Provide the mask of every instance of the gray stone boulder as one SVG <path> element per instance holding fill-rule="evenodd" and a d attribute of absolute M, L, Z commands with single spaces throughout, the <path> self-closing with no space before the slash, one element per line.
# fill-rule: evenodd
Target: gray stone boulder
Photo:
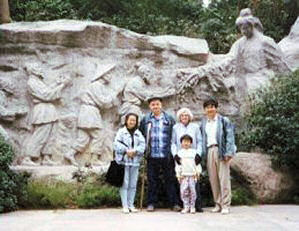
<path fill-rule="evenodd" d="M 293 184 L 292 180 L 283 172 L 276 171 L 272 168 L 271 163 L 270 157 L 268 155 L 259 153 L 253 153 L 239 152 L 233 159 L 231 163 L 231 168 L 239 175 L 246 180 L 245 184 L 248 184 L 250 188 L 255 195 L 259 202 L 272 202 L 279 201 L 283 198 L 278 198 L 287 193 L 292 188 Z"/>

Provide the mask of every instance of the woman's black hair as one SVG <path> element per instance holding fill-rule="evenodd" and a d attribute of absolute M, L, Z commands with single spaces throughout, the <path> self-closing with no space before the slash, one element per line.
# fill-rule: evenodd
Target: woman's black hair
<path fill-rule="evenodd" d="M 127 124 L 128 120 L 130 116 L 135 116 L 136 120 L 136 124 L 134 128 L 131 129 L 136 130 L 138 127 L 138 118 L 139 118 L 137 114 L 133 113 L 128 113 L 127 115 L 126 113 L 125 120 L 125 126 L 128 127 Z"/>

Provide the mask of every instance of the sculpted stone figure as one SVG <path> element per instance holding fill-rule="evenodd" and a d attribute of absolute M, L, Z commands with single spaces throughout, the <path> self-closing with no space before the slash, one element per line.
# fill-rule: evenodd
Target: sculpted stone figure
<path fill-rule="evenodd" d="M 16 90 L 13 83 L 11 82 L 5 81 L 4 79 L 0 79 L 0 120 L 2 120 L 6 122 L 12 122 L 18 117 L 23 116 L 28 113 L 27 112 L 27 108 L 23 107 L 19 107 L 15 105 L 13 106 L 15 107 L 8 108 L 10 107 L 12 103 L 10 99 L 10 98 L 14 96 Z M 0 133 L 4 138 L 7 142 L 9 139 L 9 135 L 5 130 L 0 124 Z"/>
<path fill-rule="evenodd" d="M 24 165 L 28 165 L 33 166 L 37 165 L 36 160 L 41 159 L 41 165 L 51 165 L 55 164 L 51 159 L 52 154 L 51 149 L 47 144 L 52 133 L 53 125 L 58 121 L 58 115 L 55 107 L 54 102 L 60 99 L 62 90 L 66 86 L 69 81 L 69 79 L 61 77 L 53 85 L 49 85 L 44 82 L 44 74 L 39 67 L 35 66 L 30 66 L 25 69 L 29 75 L 29 79 L 27 83 L 28 87 L 28 92 L 32 97 L 34 105 L 33 109 L 31 113 L 31 123 L 34 129 L 33 133 L 25 143 L 23 150 L 25 157 L 22 163 Z"/>
<path fill-rule="evenodd" d="M 256 89 L 269 81 L 269 77 L 273 76 L 276 73 L 282 73 L 287 72 L 290 70 L 285 60 L 282 52 L 274 40 L 262 34 L 263 27 L 259 19 L 253 16 L 250 9 L 246 7 L 246 9 L 241 10 L 240 14 L 236 21 L 236 25 L 241 32 L 243 36 L 234 43 L 229 53 L 218 60 L 197 68 L 191 68 L 180 70 L 177 76 L 182 80 L 179 84 L 179 93 L 184 94 L 187 88 L 191 88 L 198 84 L 201 78 L 208 76 L 210 76 L 211 86 L 217 88 L 219 84 L 213 84 L 215 79 L 219 79 L 223 82 L 232 75 L 235 77 L 235 88 L 237 99 L 240 104 L 249 91 Z"/>
<path fill-rule="evenodd" d="M 158 96 L 161 98 L 167 97 L 175 94 L 175 89 L 170 87 L 166 88 L 167 89 L 156 86 L 155 81 L 154 82 L 155 77 L 152 71 L 149 66 L 139 63 L 137 63 L 134 68 L 135 68 L 136 75 L 126 83 L 123 93 L 122 105 L 119 110 L 119 113 L 121 117 L 121 121 L 123 124 L 125 115 L 131 112 L 136 114 L 141 117 L 142 113 L 141 108 L 142 103 L 146 101 L 149 98 L 153 96 Z"/>
<path fill-rule="evenodd" d="M 116 96 L 117 92 L 112 92 L 108 86 L 109 80 L 105 78 L 105 74 L 99 78 L 98 76 L 89 84 L 84 92 L 80 98 L 81 104 L 78 117 L 77 126 L 78 130 L 77 139 L 70 149 L 65 155 L 65 158 L 73 165 L 77 166 L 78 162 L 76 161 L 75 156 L 78 153 L 83 153 L 86 149 L 90 142 L 90 151 L 91 155 L 97 157 L 93 161 L 93 165 L 101 164 L 99 159 L 101 155 L 102 146 L 106 145 L 103 143 L 105 135 L 103 131 L 103 123 L 102 118 L 100 113 L 100 109 L 106 109 L 110 108 L 115 105 Z"/>

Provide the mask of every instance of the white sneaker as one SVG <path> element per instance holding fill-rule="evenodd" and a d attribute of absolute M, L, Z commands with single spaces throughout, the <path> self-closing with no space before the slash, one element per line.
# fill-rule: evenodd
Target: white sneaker
<path fill-rule="evenodd" d="M 130 207 L 129 210 L 130 212 L 135 213 L 139 212 L 139 210 L 134 207 Z"/>
<path fill-rule="evenodd" d="M 190 209 L 190 213 L 195 214 L 196 212 L 196 211 L 195 207 L 191 207 Z"/>
<path fill-rule="evenodd" d="M 218 205 L 216 205 L 211 211 L 212 213 L 216 213 L 221 212 L 221 207 Z"/>
<path fill-rule="evenodd" d="M 130 210 L 127 208 L 125 206 L 122 210 L 123 213 L 128 214 L 129 214 Z"/>
<path fill-rule="evenodd" d="M 189 208 L 184 208 L 181 212 L 181 214 L 185 214 L 189 212 Z"/>
<path fill-rule="evenodd" d="M 223 208 L 221 211 L 222 216 L 223 215 L 226 215 L 230 213 L 229 208 Z"/>

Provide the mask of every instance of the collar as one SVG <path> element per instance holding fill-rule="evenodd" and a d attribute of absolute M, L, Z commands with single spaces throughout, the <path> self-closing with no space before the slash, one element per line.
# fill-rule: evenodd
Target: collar
<path fill-rule="evenodd" d="M 207 122 L 210 122 L 208 123 L 212 122 L 216 122 L 218 118 L 218 114 L 217 113 L 213 119 L 211 119 L 207 118 Z"/>
<path fill-rule="evenodd" d="M 152 119 L 161 120 L 159 119 L 164 119 L 164 113 L 163 110 L 158 118 L 154 116 L 154 115 L 151 111 L 150 118 Z"/>

